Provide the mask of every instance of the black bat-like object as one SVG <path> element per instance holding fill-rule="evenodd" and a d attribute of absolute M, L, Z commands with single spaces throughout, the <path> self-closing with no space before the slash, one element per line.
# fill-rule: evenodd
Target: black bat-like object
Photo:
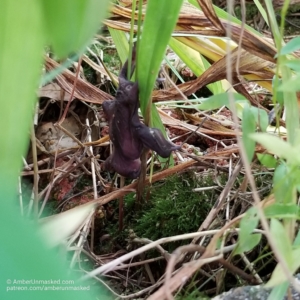
<path fill-rule="evenodd" d="M 135 180 L 140 175 L 141 167 L 141 163 L 140 158 L 143 148 L 147 148 L 156 152 L 161 156 L 165 158 L 169 157 L 172 151 L 180 149 L 180 146 L 177 146 L 165 139 L 160 130 L 156 128 L 149 128 L 141 122 L 138 115 L 139 100 L 138 82 L 134 83 L 126 79 L 128 64 L 127 60 L 119 74 L 119 87 L 116 94 L 115 100 L 103 102 L 103 108 L 104 112 L 109 122 L 109 132 L 110 138 L 113 144 L 113 153 L 107 159 L 104 164 L 105 169 L 109 171 L 115 171 L 121 175 Z"/>

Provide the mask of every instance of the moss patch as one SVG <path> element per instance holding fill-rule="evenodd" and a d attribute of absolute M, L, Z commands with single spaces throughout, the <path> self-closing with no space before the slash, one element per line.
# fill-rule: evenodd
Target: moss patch
<path fill-rule="evenodd" d="M 209 190 L 202 192 L 194 192 L 193 189 L 199 187 L 205 187 L 215 185 L 211 176 L 207 176 L 198 178 L 192 173 L 185 173 L 185 174 L 173 176 L 163 181 L 155 183 L 152 187 L 145 191 L 145 196 L 148 200 L 143 203 L 141 209 L 137 209 L 135 194 L 130 194 L 125 197 L 124 204 L 124 229 L 120 233 L 118 230 L 118 203 L 115 201 L 115 211 L 114 218 L 106 225 L 106 229 L 115 242 L 111 240 L 110 247 L 116 244 L 126 246 L 129 233 L 133 231 L 137 237 L 155 240 L 165 237 L 188 233 L 197 231 L 200 225 L 206 217 L 219 193 L 216 189 Z M 188 241 L 165 244 L 165 250 L 172 251 L 179 246 L 188 243 Z M 111 206 L 110 210 L 114 209 Z"/>

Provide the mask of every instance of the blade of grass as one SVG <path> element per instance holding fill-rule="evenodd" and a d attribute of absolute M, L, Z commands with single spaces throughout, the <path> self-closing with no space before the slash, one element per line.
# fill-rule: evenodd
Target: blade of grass
<path fill-rule="evenodd" d="M 140 102 L 141 110 L 146 122 L 151 124 L 150 117 L 150 108 L 155 109 L 151 104 L 150 96 L 156 79 L 161 62 L 172 32 L 175 26 L 183 0 L 171 1 L 173 2 L 157 0 L 149 0 L 147 6 L 146 14 L 141 38 L 139 45 L 138 57 L 137 76 L 139 84 L 140 96 Z"/>
<path fill-rule="evenodd" d="M 210 67 L 209 63 L 200 53 L 185 45 L 178 40 L 173 38 L 171 38 L 169 42 L 169 44 L 172 49 L 180 58 L 192 71 L 197 77 Z M 226 91 L 222 88 L 222 86 L 221 82 L 217 82 L 207 85 L 207 86 L 213 94 L 216 94 L 221 93 Z"/>

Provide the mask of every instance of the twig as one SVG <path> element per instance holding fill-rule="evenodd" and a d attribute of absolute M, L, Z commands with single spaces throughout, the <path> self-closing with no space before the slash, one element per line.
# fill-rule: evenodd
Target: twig
<path fill-rule="evenodd" d="M 91 158 L 91 167 L 92 179 L 93 185 L 94 199 L 97 199 L 98 197 L 97 186 L 95 170 L 95 159 L 93 155 Z M 91 224 L 91 243 L 90 247 L 92 252 L 94 252 L 94 214 L 93 217 Z M 87 132 L 87 136 L 88 142 L 92 142 L 91 134 L 91 130 L 88 117 L 87 119 L 86 117 Z M 89 146 L 90 153 L 92 154 L 93 152 L 93 147 L 91 146 Z"/>
<path fill-rule="evenodd" d="M 34 184 L 33 188 L 34 200 L 34 213 L 36 220 L 38 217 L 38 205 L 39 201 L 38 192 L 38 184 L 39 178 L 38 173 L 37 154 L 36 138 L 35 135 L 34 126 L 32 123 L 31 130 L 31 136 L 32 154 L 33 160 L 34 178 Z"/>
<path fill-rule="evenodd" d="M 65 120 L 66 116 L 67 113 L 73 98 L 77 82 L 80 70 L 80 68 L 82 61 L 82 56 L 80 56 L 78 63 L 77 69 L 76 71 L 74 83 L 72 88 L 72 92 L 71 92 L 69 100 L 63 114 L 61 118 L 57 123 L 58 127 L 61 127 L 62 122 Z"/>
<path fill-rule="evenodd" d="M 242 163 L 238 162 L 234 170 L 232 175 L 229 179 L 226 185 L 222 191 L 216 202 L 214 206 L 203 222 L 198 230 L 199 231 L 206 230 L 219 211 L 221 209 L 224 202 L 238 175 L 242 167 Z M 192 243 L 197 243 L 197 239 L 193 239 Z"/>
<path fill-rule="evenodd" d="M 88 231 L 90 227 L 91 222 L 94 214 L 94 210 L 92 210 L 86 219 L 86 220 L 80 233 L 80 237 L 78 241 L 76 247 L 77 245 L 78 250 L 75 251 L 70 264 L 70 267 L 73 268 L 75 263 L 79 257 L 81 252 L 81 248 L 82 248 L 84 243 L 86 240 L 88 235 Z"/>
<path fill-rule="evenodd" d="M 210 235 L 219 232 L 219 230 L 211 230 L 211 231 L 192 233 L 163 238 L 160 239 L 142 247 L 135 250 L 118 258 L 113 261 L 106 264 L 96 269 L 95 269 L 82 278 L 80 279 L 84 280 L 88 279 L 87 278 L 95 276 L 99 274 L 104 274 L 112 270 L 116 266 L 117 266 L 123 262 L 128 260 L 137 255 L 156 247 L 161 244 L 173 241 L 188 239 L 196 237 L 200 237 L 206 235 Z"/>
<path fill-rule="evenodd" d="M 24 214 L 23 203 L 22 188 L 21 178 L 19 175 L 18 179 L 19 191 L 19 195 L 20 211 L 22 217 Z"/>

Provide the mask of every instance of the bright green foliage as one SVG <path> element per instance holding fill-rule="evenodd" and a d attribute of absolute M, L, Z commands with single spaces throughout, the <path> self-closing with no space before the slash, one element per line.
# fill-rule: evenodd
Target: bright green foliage
<path fill-rule="evenodd" d="M 275 245 L 277 250 L 286 263 L 287 267 L 292 274 L 299 268 L 300 264 L 300 248 L 298 247 L 293 250 L 292 245 L 290 242 L 283 226 L 277 219 L 271 219 L 271 225 L 270 227 L 272 235 L 274 238 Z M 282 283 L 287 282 L 285 273 L 279 263 L 272 274 L 271 278 L 266 285 L 266 287 L 272 287 Z"/>
<path fill-rule="evenodd" d="M 254 154 L 255 146 L 255 141 L 249 138 L 249 135 L 255 132 L 258 127 L 262 132 L 266 131 L 266 130 L 268 123 L 268 117 L 267 113 L 263 110 L 253 106 L 245 105 L 243 110 L 242 121 L 242 127 L 243 135 L 242 139 L 245 149 L 247 156 L 249 162 L 251 162 Z"/>
<path fill-rule="evenodd" d="M 10 201 L 15 194 L 19 172 L 22 163 L 21 158 L 25 152 L 28 144 L 28 138 L 30 130 L 30 125 L 33 117 L 36 100 L 35 92 L 38 85 L 41 72 L 43 37 L 41 13 L 40 7 L 37 1 L 29 0 L 24 0 L 18 5 L 9 0 L 1 1 L 0 18 L 0 42 L 1 46 L 0 51 L 0 99 L 1 103 L 0 122 L 1 131 L 0 132 L 1 148 L 0 146 L 0 191 L 1 199 Z M 7 201 L 1 201 L 3 205 Z M 2 213 L 5 209 L 3 206 Z"/>
<path fill-rule="evenodd" d="M 274 190 L 275 198 L 277 203 L 289 203 L 293 193 L 293 180 L 291 176 L 289 175 L 291 174 L 289 169 L 291 169 L 285 164 L 280 164 L 276 169 L 274 173 L 273 181 L 274 183 Z"/>
<path fill-rule="evenodd" d="M 136 198 L 134 194 L 129 194 L 125 197 L 124 206 L 124 223 L 126 227 L 120 232 L 115 223 L 110 221 L 105 227 L 118 243 L 127 245 L 128 230 L 132 229 L 137 236 L 141 238 L 147 238 L 151 240 L 156 240 L 160 238 L 197 231 L 199 226 L 207 215 L 211 208 L 219 192 L 214 189 L 201 192 L 195 192 L 191 189 L 202 187 L 215 185 L 211 177 L 197 178 L 191 172 L 186 174 L 173 176 L 163 181 L 153 184 L 149 191 L 146 190 L 144 195 L 145 201 L 139 206 L 136 202 Z M 176 242 L 163 245 L 167 250 L 172 251 L 183 243 Z M 220 181 L 226 181 L 221 176 Z M 113 245 L 103 245 L 110 248 Z M 118 204 L 115 203 L 116 207 L 117 210 Z M 185 240 L 184 244 L 188 243 Z"/>
<path fill-rule="evenodd" d="M 268 168 L 275 168 L 277 164 L 277 160 L 273 156 L 269 154 L 264 154 L 258 153 L 256 154 L 258 159 L 262 165 Z"/>
<path fill-rule="evenodd" d="M 248 162 L 251 162 L 254 154 L 255 146 L 255 141 L 251 139 L 249 139 L 249 134 L 254 133 L 256 130 L 256 123 L 254 118 L 248 105 L 244 106 L 243 115 L 242 127 L 243 135 L 242 139 L 245 149 L 247 156 Z"/>
<path fill-rule="evenodd" d="M 282 283 L 273 288 L 268 298 L 268 300 L 279 299 L 284 299 L 285 295 L 286 297 L 287 290 L 289 286 L 289 282 L 286 282 Z"/>
<path fill-rule="evenodd" d="M 235 249 L 234 254 L 240 254 L 244 252 L 246 252 L 252 249 L 260 242 L 261 238 L 261 234 L 252 234 L 253 230 L 256 229 L 257 225 L 258 225 L 259 219 L 256 208 L 252 207 L 247 212 L 244 218 L 241 220 L 240 225 L 240 229 L 238 247 Z"/>
<path fill-rule="evenodd" d="M 299 206 L 293 204 L 275 203 L 273 205 L 267 206 L 264 210 L 265 215 L 269 218 L 288 219 L 300 219 L 300 213 Z"/>
<path fill-rule="evenodd" d="M 175 0 L 170 3 L 169 1 L 153 0 L 148 0 L 146 14 L 142 32 L 142 36 L 138 46 L 138 59 L 137 72 L 140 94 L 140 104 L 142 113 L 147 121 L 147 108 L 150 109 L 151 100 L 149 101 L 152 90 L 166 49 L 172 32 L 175 26 L 183 0 Z M 151 125 L 155 127 L 157 126 L 153 121 Z M 156 109 L 153 105 L 151 109 Z"/>
<path fill-rule="evenodd" d="M 292 39 L 284 46 L 283 46 L 280 52 L 280 55 L 284 55 L 289 54 L 300 49 L 300 37 L 296 37 Z"/>
<path fill-rule="evenodd" d="M 292 59 L 294 60 L 287 60 L 285 63 L 284 61 L 284 65 L 295 71 L 300 72 L 300 60 Z"/>
<path fill-rule="evenodd" d="M 0 299 L 7 299 L 89 299 L 93 297 L 92 288 L 85 292 L 75 291 L 27 291 L 22 290 L 7 292 L 6 288 L 22 286 L 29 288 L 32 284 L 17 284 L 12 280 L 61 280 L 70 279 L 62 263 L 61 257 L 48 250 L 38 237 L 34 226 L 25 222 L 16 209 L 16 203 L 18 176 L 22 166 L 22 158 L 25 154 L 28 146 L 29 136 L 37 100 L 36 95 L 42 72 L 42 60 L 44 47 L 48 41 L 52 43 L 59 56 L 64 56 L 83 47 L 97 30 L 100 20 L 104 15 L 108 1 L 95 0 L 91 1 L 74 0 L 70 1 L 44 1 L 44 7 L 39 0 L 23 0 L 17 3 L 9 0 L 2 0 L 0 14 L 0 99 L 1 103 L 0 120 L 1 131 L 0 136 L 1 143 L 0 152 L 0 218 L 4 225 L 0 227 L 1 242 L 0 257 L 1 272 L 0 273 L 1 280 Z M 74 287 L 81 285 L 77 282 L 70 285 Z M 75 36 L 63 36 L 67 33 L 71 33 Z M 66 24 L 61 28 L 62 20 Z M 58 288 L 64 286 L 55 284 Z M 90 12 L 97 8 L 95 12 Z M 85 9 L 79 12 L 81 8 Z M 59 16 L 59 20 L 55 18 Z"/>
<path fill-rule="evenodd" d="M 58 0 L 43 0 L 41 2 L 43 10 L 46 30 L 47 41 L 52 45 L 55 52 L 59 57 L 65 57 L 73 53 L 83 49 L 92 38 L 94 34 L 100 26 L 100 22 L 104 17 L 106 13 L 106 8 L 109 2 L 108 0 L 88 0 L 82 1 L 66 0 L 62 1 Z"/>

